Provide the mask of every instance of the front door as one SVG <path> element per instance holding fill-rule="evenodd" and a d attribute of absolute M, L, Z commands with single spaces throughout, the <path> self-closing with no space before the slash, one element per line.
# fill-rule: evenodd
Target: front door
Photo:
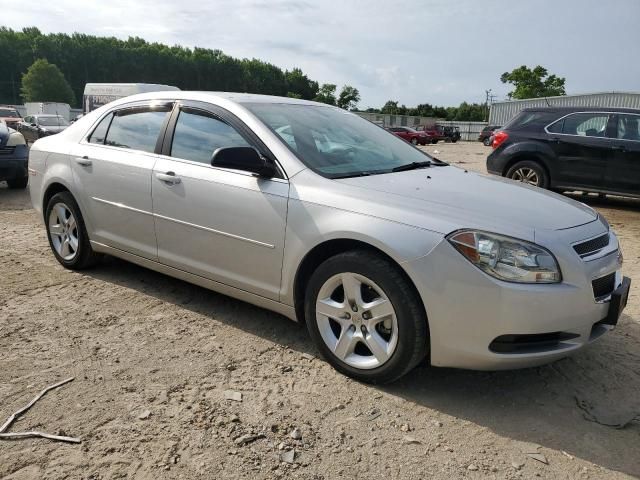
<path fill-rule="evenodd" d="M 605 182 L 605 190 L 635 195 L 640 195 L 640 115 L 632 114 L 617 114 L 612 136 L 612 147 L 613 153 L 607 168 Z"/>
<path fill-rule="evenodd" d="M 285 178 L 266 179 L 244 172 L 210 166 L 213 153 L 217 148 L 252 145 L 263 153 L 266 148 L 239 124 L 239 120 L 223 110 L 210 104 L 186 103 L 178 106 L 174 111 L 161 157 L 155 165 L 153 179 L 153 201 L 159 262 L 247 291 L 272 299 L 278 299 L 280 286 L 289 186 Z"/>
<path fill-rule="evenodd" d="M 86 140 L 75 146 L 70 153 L 74 179 L 78 189 L 81 208 L 86 210 L 90 239 L 152 260 L 157 258 L 151 191 L 152 171 L 158 156 L 153 152 L 161 145 L 160 139 L 172 105 L 139 105 L 121 109 L 104 117 Z"/>

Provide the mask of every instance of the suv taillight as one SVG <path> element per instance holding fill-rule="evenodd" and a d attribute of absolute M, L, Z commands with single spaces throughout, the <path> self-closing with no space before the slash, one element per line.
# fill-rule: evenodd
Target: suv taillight
<path fill-rule="evenodd" d="M 508 139 L 509 136 L 507 132 L 503 131 L 496 131 L 498 132 L 494 132 L 493 137 L 492 148 L 495 149 L 497 148 Z"/>

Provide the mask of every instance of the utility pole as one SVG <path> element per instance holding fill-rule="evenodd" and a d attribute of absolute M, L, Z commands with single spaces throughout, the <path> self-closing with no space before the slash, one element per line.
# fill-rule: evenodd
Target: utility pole
<path fill-rule="evenodd" d="M 485 90 L 486 97 L 485 101 L 486 111 L 486 119 L 488 122 L 489 118 L 490 106 L 494 101 L 496 97 L 496 96 L 491 93 L 493 89 L 487 89 L 489 90 Z"/>

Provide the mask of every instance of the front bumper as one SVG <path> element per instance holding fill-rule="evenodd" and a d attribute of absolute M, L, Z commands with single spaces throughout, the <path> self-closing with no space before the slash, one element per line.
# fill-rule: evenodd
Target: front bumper
<path fill-rule="evenodd" d="M 479 370 L 498 370 L 536 366 L 554 361 L 578 350 L 600 337 L 613 327 L 602 322 L 609 313 L 609 302 L 595 300 L 591 280 L 616 271 L 616 287 L 622 283 L 617 239 L 612 232 L 609 252 L 587 262 L 582 260 L 569 246 L 560 255 L 555 251 L 563 273 L 563 283 L 549 285 L 508 283 L 493 278 L 473 266 L 445 240 L 426 256 L 405 264 L 405 268 L 414 280 L 426 307 L 431 337 L 431 365 Z M 516 342 L 533 340 L 535 344 L 513 349 L 503 347 L 515 338 Z M 496 339 L 502 340 L 502 347 L 496 348 Z M 587 230 L 598 229 L 594 222 Z"/>
<path fill-rule="evenodd" d="M 4 147 L 0 148 L 0 181 L 26 178 L 28 175 L 28 149 L 26 145 L 18 145 L 14 147 Z"/>

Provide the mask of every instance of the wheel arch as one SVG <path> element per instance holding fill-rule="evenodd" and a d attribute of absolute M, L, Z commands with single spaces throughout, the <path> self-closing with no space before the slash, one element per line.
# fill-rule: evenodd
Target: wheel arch
<path fill-rule="evenodd" d="M 49 202 L 52 197 L 58 193 L 65 191 L 71 193 L 70 189 L 62 183 L 58 181 L 52 181 L 47 187 L 44 192 L 42 200 L 42 206 L 43 216 Z"/>
<path fill-rule="evenodd" d="M 550 169 L 544 156 L 538 152 L 520 152 L 513 155 L 505 165 L 502 172 L 502 176 L 506 177 L 509 170 L 517 163 L 523 161 L 529 161 L 534 162 L 538 164 L 544 169 L 550 184 L 552 180 L 551 173 Z"/>
<path fill-rule="evenodd" d="M 427 330 L 429 327 L 424 302 L 413 280 L 403 267 L 392 257 L 381 249 L 367 242 L 350 238 L 335 238 L 323 242 L 316 245 L 304 256 L 297 269 L 294 277 L 293 292 L 294 307 L 298 321 L 301 323 L 306 323 L 304 311 L 304 305 L 306 288 L 313 272 L 326 260 L 341 253 L 354 250 L 365 250 L 377 254 L 396 265 L 403 276 L 411 287 L 422 308 L 427 326 Z"/>

